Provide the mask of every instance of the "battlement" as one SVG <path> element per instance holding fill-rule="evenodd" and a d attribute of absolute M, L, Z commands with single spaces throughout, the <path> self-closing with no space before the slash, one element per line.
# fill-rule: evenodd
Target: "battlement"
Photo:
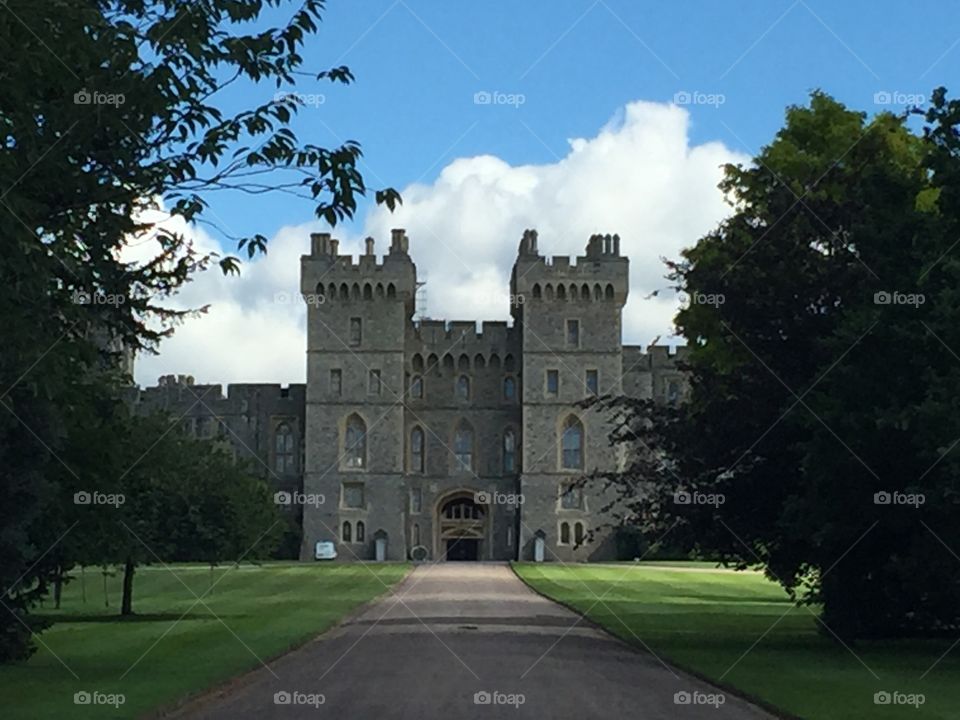
<path fill-rule="evenodd" d="M 651 345 L 645 346 L 636 346 L 624 345 L 622 349 L 624 373 L 635 372 L 645 372 L 655 369 L 678 369 L 678 362 L 682 362 L 688 356 L 689 348 L 685 346 Z"/>
<path fill-rule="evenodd" d="M 411 325 L 413 341 L 429 345 L 446 343 L 448 347 L 455 342 L 458 347 L 466 345 L 475 346 L 484 345 L 493 348 L 504 348 L 520 341 L 519 332 L 505 321 L 484 321 L 479 323 L 472 321 L 423 320 Z"/>
<path fill-rule="evenodd" d="M 391 244 L 388 254 L 384 256 L 383 263 L 378 263 L 375 251 L 375 239 L 368 236 L 364 242 L 365 252 L 356 259 L 351 255 L 340 255 L 339 250 L 340 240 L 332 237 L 331 233 L 311 233 L 311 253 L 308 257 L 314 259 L 325 259 L 336 265 L 337 269 L 363 271 L 382 269 L 393 262 L 403 258 L 409 259 L 409 240 L 404 229 L 392 229 L 391 234 Z"/>

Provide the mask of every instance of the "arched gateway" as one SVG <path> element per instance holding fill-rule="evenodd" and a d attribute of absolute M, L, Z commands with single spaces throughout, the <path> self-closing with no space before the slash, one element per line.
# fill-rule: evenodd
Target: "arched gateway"
<path fill-rule="evenodd" d="M 485 505 L 477 503 L 475 493 L 471 491 L 458 491 L 440 499 L 436 511 L 436 520 L 435 557 L 453 561 L 476 561 L 484 558 L 487 548 L 489 515 Z"/>

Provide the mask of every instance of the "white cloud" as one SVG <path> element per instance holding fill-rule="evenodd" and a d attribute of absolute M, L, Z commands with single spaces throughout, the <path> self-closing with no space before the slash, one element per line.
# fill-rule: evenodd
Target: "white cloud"
<path fill-rule="evenodd" d="M 718 142 L 689 145 L 689 112 L 673 105 L 634 101 L 593 137 L 572 139 L 567 155 L 553 164 L 514 166 L 494 156 L 460 157 L 446 166 L 432 185 L 415 184 L 402 190 L 404 205 L 392 214 L 378 207 L 367 219 L 363 234 L 377 237 L 377 253 L 387 252 L 391 227 L 406 227 L 420 279 L 427 281 L 428 310 L 431 317 L 453 320 L 508 319 L 508 276 L 524 228 L 538 228 L 542 255 L 581 255 L 589 235 L 601 232 L 621 235 L 621 253 L 630 257 L 631 294 L 624 312 L 624 342 L 643 345 L 658 335 L 668 336 L 677 304 L 671 292 L 653 300 L 644 297 L 666 285 L 661 257 L 674 257 L 717 224 L 729 211 L 717 187 L 724 163 L 749 161 Z M 137 380 L 151 385 L 161 373 L 191 373 L 201 382 L 303 382 L 305 357 L 304 310 L 302 304 L 277 304 L 275 294 L 297 292 L 300 254 L 307 251 L 310 232 L 320 228 L 314 223 L 281 229 L 269 244 L 269 256 L 244 263 L 241 278 L 223 278 L 217 269 L 203 274 L 185 288 L 177 304 L 213 306 L 207 316 L 186 322 L 162 347 L 159 358 L 138 358 Z M 340 251 L 359 253 L 362 243 L 359 236 L 345 238 Z M 215 244 L 201 233 L 197 243 L 206 248 Z"/>

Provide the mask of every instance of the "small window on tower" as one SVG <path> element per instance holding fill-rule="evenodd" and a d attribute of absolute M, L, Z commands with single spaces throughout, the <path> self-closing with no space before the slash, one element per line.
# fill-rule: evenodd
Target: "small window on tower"
<path fill-rule="evenodd" d="M 359 346 L 362 341 L 362 322 L 361 318 L 350 318 L 350 344 L 353 346 Z"/>
<path fill-rule="evenodd" d="M 594 369 L 586 370 L 586 385 L 589 395 L 598 396 L 598 371 Z"/>
<path fill-rule="evenodd" d="M 559 389 L 559 370 L 551 369 L 546 371 L 546 391 L 548 395 L 554 396 L 558 395 Z"/>
<path fill-rule="evenodd" d="M 578 348 L 580 343 L 580 324 L 578 319 L 568 319 L 566 322 L 566 338 L 567 346 L 573 348 Z"/>
<path fill-rule="evenodd" d="M 369 377 L 368 392 L 372 395 L 381 395 L 381 374 L 379 369 L 371 369 L 369 372 Z"/>
<path fill-rule="evenodd" d="M 342 372 L 340 368 L 330 369 L 330 393 L 333 395 L 338 397 L 342 395 Z"/>

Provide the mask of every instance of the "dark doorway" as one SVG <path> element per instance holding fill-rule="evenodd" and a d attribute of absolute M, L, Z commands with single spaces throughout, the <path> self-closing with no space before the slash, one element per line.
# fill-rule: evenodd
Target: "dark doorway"
<path fill-rule="evenodd" d="M 475 539 L 462 538 L 446 540 L 446 559 L 449 561 L 475 561 L 479 560 L 479 540 Z"/>

